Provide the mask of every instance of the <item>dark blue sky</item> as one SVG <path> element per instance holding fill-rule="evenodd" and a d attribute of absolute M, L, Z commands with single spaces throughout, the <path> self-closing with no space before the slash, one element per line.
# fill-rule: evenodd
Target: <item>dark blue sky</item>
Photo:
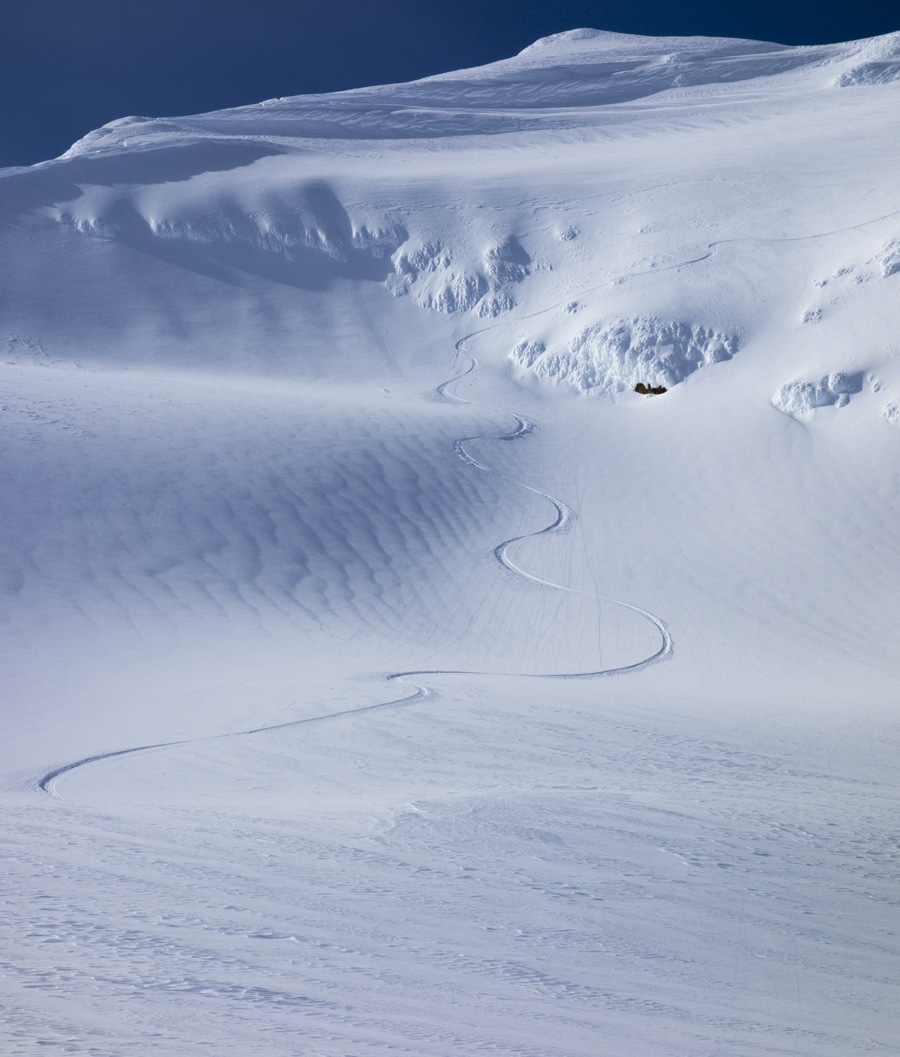
<path fill-rule="evenodd" d="M 510 56 L 542 35 L 582 26 L 636 33 L 751 37 L 791 44 L 830 42 L 861 38 L 900 29 L 900 8 L 895 0 L 857 0 L 837 6 L 806 0 L 772 0 L 735 4 L 705 0 L 351 0 L 7 0 L 0 0 L 0 166 L 28 164 L 57 155 L 83 134 L 111 119 L 127 115 L 172 116 L 255 102 L 276 96 L 326 91 L 410 79 Z"/>

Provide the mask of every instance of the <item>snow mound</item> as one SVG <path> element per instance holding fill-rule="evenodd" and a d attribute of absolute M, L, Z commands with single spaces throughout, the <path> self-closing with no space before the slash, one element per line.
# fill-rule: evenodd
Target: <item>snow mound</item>
<path fill-rule="evenodd" d="M 691 323 L 665 321 L 655 318 L 637 318 L 594 324 L 583 329 L 563 352 L 547 351 L 541 343 L 521 342 L 510 355 L 516 365 L 547 381 L 565 383 L 582 392 L 596 391 L 611 394 L 632 389 L 640 383 L 650 387 L 672 388 L 699 368 L 730 359 L 738 349 L 737 336 L 724 334 Z"/>
<path fill-rule="evenodd" d="M 862 377 L 860 373 L 835 372 L 822 378 L 818 383 L 796 380 L 782 386 L 773 396 L 771 402 L 776 409 L 794 418 L 801 418 L 811 415 L 813 411 L 820 407 L 836 405 L 841 408 L 848 403 L 851 395 L 858 393 L 862 390 Z"/>
<path fill-rule="evenodd" d="M 388 287 L 399 297 L 410 292 L 422 307 L 444 313 L 473 312 L 480 317 L 494 317 L 514 307 L 516 303 L 508 288 L 510 284 L 520 283 L 530 272 L 531 258 L 514 236 L 500 243 L 488 246 L 481 255 L 480 260 L 470 263 L 461 260 L 439 242 L 430 242 L 411 248 L 398 250 L 394 257 L 394 274 L 388 279 Z"/>

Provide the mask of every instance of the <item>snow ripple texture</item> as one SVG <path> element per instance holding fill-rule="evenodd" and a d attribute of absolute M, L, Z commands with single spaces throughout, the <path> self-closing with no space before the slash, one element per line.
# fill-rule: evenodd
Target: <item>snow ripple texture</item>
<path fill-rule="evenodd" d="M 579 679 L 618 675 L 639 671 L 671 655 L 673 648 L 672 637 L 663 621 L 647 611 L 626 602 L 604 599 L 612 604 L 645 620 L 655 629 L 659 637 L 658 647 L 650 654 L 624 665 L 580 671 L 530 673 L 489 671 L 482 672 L 447 668 L 396 671 L 385 675 L 387 683 L 402 682 L 411 683 L 414 691 L 407 696 L 360 707 L 214 736 L 212 741 L 224 737 L 239 737 L 295 727 L 319 721 L 345 718 L 386 708 L 412 704 L 429 695 L 428 688 L 412 681 L 417 677 L 447 675 L 524 675 L 531 678 Z M 527 485 L 520 486 L 547 502 L 553 509 L 555 515 L 549 523 L 535 531 L 509 538 L 494 546 L 493 556 L 500 565 L 522 579 L 561 592 L 587 596 L 586 592 L 538 577 L 514 563 L 508 553 L 513 546 L 527 539 L 564 531 L 576 515 L 560 500 Z M 57 799 L 61 799 L 56 787 L 58 779 L 89 765 L 152 750 L 172 748 L 203 738 L 163 742 L 95 754 L 54 767 L 37 781 L 37 787 Z M 474 458 L 465 446 L 467 442 L 486 438 L 480 436 L 457 440 L 453 446 L 456 454 L 467 466 L 504 480 L 506 476 Z M 469 364 L 460 374 L 437 387 L 437 394 L 446 399 L 463 405 L 472 402 L 448 392 L 449 388 L 478 369 L 477 359 L 469 355 Z M 510 432 L 488 435 L 495 440 L 514 440 L 528 435 L 534 427 L 518 414 L 507 412 L 515 420 L 515 428 Z M 343 554 L 337 564 L 352 567 L 361 561 L 359 555 Z M 285 591 L 289 595 L 296 592 L 302 576 L 296 574 Z M 258 558 L 254 564 L 253 579 L 258 578 L 262 568 Z M 374 527 L 366 524 L 363 536 L 375 535 Z M 457 354 L 464 353 L 464 339 L 457 344 Z M 308 559 L 298 567 L 302 572 Z M 358 484 L 353 493 L 360 492 Z"/>

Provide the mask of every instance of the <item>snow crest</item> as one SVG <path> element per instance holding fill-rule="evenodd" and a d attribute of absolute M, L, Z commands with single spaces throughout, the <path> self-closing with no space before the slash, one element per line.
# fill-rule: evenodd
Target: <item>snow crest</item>
<path fill-rule="evenodd" d="M 180 263 L 199 261 L 261 274 L 307 289 L 324 289 L 334 277 L 382 281 L 392 273 L 392 254 L 409 238 L 406 228 L 385 215 L 364 221 L 351 217 L 331 186 L 317 180 L 293 190 L 291 202 L 276 200 L 265 208 L 241 208 L 229 202 L 214 209 L 176 200 L 167 208 L 146 209 L 123 193 L 110 197 L 100 209 L 86 209 L 80 199 L 55 212 L 56 222 L 89 237 L 123 243 Z"/>
<path fill-rule="evenodd" d="M 836 87 L 847 87 L 885 84 L 900 80 L 900 31 L 872 39 L 858 56 L 862 61 L 842 73 L 835 81 Z"/>
<path fill-rule="evenodd" d="M 643 384 L 650 387 L 672 388 L 701 367 L 730 359 L 739 348 L 737 337 L 685 322 L 664 321 L 657 318 L 636 318 L 595 324 L 583 329 L 562 352 L 547 351 L 541 343 L 523 341 L 512 351 L 511 358 L 516 365 L 547 381 L 565 383 L 582 392 L 595 391 L 612 394 Z"/>

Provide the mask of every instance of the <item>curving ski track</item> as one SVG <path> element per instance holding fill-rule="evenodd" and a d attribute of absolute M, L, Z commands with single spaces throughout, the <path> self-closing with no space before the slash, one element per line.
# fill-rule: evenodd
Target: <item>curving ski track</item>
<path fill-rule="evenodd" d="M 446 675 L 489 676 L 514 676 L 522 678 L 587 679 L 637 672 L 664 659 L 673 652 L 673 640 L 664 622 L 654 614 L 633 604 L 564 586 L 531 574 L 514 563 L 509 556 L 510 547 L 526 539 L 564 531 L 576 517 L 576 513 L 560 499 L 508 476 L 478 461 L 465 446 L 471 442 L 488 439 L 507 441 L 525 437 L 534 430 L 534 425 L 518 413 L 501 409 L 513 418 L 516 426 L 509 432 L 484 434 L 458 439 L 452 444 L 455 454 L 473 468 L 510 482 L 547 501 L 555 510 L 555 518 L 541 529 L 504 540 L 493 549 L 493 555 L 501 566 L 518 577 L 542 586 L 603 601 L 634 612 L 654 625 L 660 636 L 660 646 L 652 655 L 628 665 L 582 672 L 527 673 L 454 669 L 411 670 L 388 673 L 385 677 L 386 682 L 410 682 L 414 691 L 407 696 L 356 708 L 225 734 L 155 743 L 91 755 L 55 768 L 42 776 L 36 783 L 37 788 L 58 800 L 62 799 L 56 789 L 56 782 L 63 776 L 88 765 L 123 756 L 200 742 L 247 736 L 326 721 L 412 703 L 429 695 L 428 687 L 411 681 L 415 678 Z M 475 404 L 447 390 L 478 369 L 478 361 L 464 346 L 475 334 L 471 334 L 456 343 L 456 354 L 469 356 L 467 368 L 439 385 L 435 392 L 446 399 L 465 404 Z"/>

